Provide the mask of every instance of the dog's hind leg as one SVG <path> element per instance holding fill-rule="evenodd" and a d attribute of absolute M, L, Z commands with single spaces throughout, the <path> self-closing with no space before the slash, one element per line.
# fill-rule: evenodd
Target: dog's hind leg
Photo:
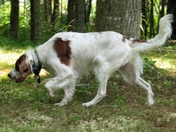
<path fill-rule="evenodd" d="M 152 105 L 154 103 L 153 96 L 154 95 L 151 88 L 150 84 L 148 83 L 139 76 L 139 73 L 136 72 L 139 71 L 135 69 L 134 64 L 130 63 L 127 63 L 127 64 L 120 68 L 119 70 L 125 81 L 130 83 L 134 83 L 138 85 L 146 90 L 147 90 L 148 100 L 148 105 Z"/>
<path fill-rule="evenodd" d="M 147 90 L 148 96 L 148 103 L 146 104 L 150 105 L 153 105 L 154 102 L 153 97 L 154 94 L 153 94 L 150 84 L 148 83 L 140 77 L 139 76 L 136 82 L 136 84 L 137 84 L 141 87 Z"/>

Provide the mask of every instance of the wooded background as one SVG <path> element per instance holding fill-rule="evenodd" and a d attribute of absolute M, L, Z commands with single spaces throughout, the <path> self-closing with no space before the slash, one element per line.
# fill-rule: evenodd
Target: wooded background
<path fill-rule="evenodd" d="M 158 31 L 158 23 L 160 18 L 166 14 L 171 13 L 176 17 L 176 0 L 0 0 L 0 36 L 11 37 L 14 39 L 21 40 L 44 41 L 51 37 L 54 33 L 65 31 L 87 32 L 94 31 L 105 31 L 107 30 L 116 31 L 127 36 L 139 38 L 143 39 L 147 39 L 152 37 L 156 35 Z M 176 39 L 176 25 L 174 21 L 173 26 L 174 30 L 173 32 L 172 39 Z"/>

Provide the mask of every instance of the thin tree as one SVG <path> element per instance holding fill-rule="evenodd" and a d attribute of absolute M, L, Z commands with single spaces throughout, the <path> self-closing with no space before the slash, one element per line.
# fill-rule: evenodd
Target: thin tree
<path fill-rule="evenodd" d="M 30 0 L 31 8 L 30 10 L 31 14 L 31 23 L 30 21 L 31 27 L 31 40 L 37 41 L 41 40 L 41 30 L 40 25 L 41 27 L 40 22 L 41 24 L 40 17 L 40 0 Z"/>
<path fill-rule="evenodd" d="M 147 13 L 146 9 L 147 5 L 147 0 L 142 0 L 142 25 L 141 29 L 142 35 L 143 38 L 147 37 Z"/>
<path fill-rule="evenodd" d="M 85 3 L 85 9 L 86 7 L 85 12 L 85 17 L 86 29 L 88 29 L 88 25 L 90 18 L 91 11 L 92 5 L 92 0 L 86 0 Z"/>
<path fill-rule="evenodd" d="M 76 11 L 75 15 L 76 13 L 75 17 L 76 19 L 75 26 L 77 31 L 80 32 L 85 32 L 86 27 L 85 22 L 85 0 L 75 0 L 75 8 L 76 6 L 75 13 Z"/>
<path fill-rule="evenodd" d="M 70 31 L 85 32 L 86 28 L 86 20 L 85 16 L 86 18 L 85 9 L 85 0 L 69 0 L 68 3 L 68 12 L 67 23 L 69 28 L 67 29 Z"/>
<path fill-rule="evenodd" d="M 176 39 L 176 0 L 168 0 L 167 14 L 168 13 L 172 13 L 174 16 L 174 20 L 175 20 L 172 25 L 173 26 L 173 30 L 172 39 Z"/>
<path fill-rule="evenodd" d="M 44 0 L 44 5 L 43 3 L 44 7 L 44 19 L 49 25 L 51 21 L 52 8 L 51 1 L 52 0 Z"/>
<path fill-rule="evenodd" d="M 166 0 L 161 0 L 160 5 L 161 5 L 160 14 L 160 18 L 164 16 L 165 14 L 165 10 Z"/>
<path fill-rule="evenodd" d="M 150 18 L 149 16 L 150 29 L 149 34 L 150 32 L 150 37 L 149 35 L 150 38 L 154 36 L 154 11 L 153 6 L 154 8 L 154 0 L 151 0 L 150 9 Z"/>
<path fill-rule="evenodd" d="M 10 21 L 10 35 L 14 38 L 18 38 L 19 34 L 19 0 L 11 0 L 11 6 Z"/>
<path fill-rule="evenodd" d="M 56 27 L 57 22 L 59 15 L 59 0 L 54 0 L 54 5 L 52 14 L 51 19 L 51 24 L 53 25 L 53 29 L 57 28 Z"/>
<path fill-rule="evenodd" d="M 68 29 L 66 30 L 71 31 L 75 31 L 74 25 L 75 19 L 75 5 L 74 7 L 75 3 L 75 0 L 68 0 L 68 6 L 67 11 L 68 9 L 67 21 Z"/>

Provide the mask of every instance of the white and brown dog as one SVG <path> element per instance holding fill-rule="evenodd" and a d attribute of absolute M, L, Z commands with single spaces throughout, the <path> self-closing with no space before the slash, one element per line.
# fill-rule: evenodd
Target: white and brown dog
<path fill-rule="evenodd" d="M 19 57 L 15 64 L 15 68 L 7 75 L 12 79 L 19 83 L 24 81 L 27 76 L 34 73 L 39 83 L 40 82 L 40 78 L 39 74 L 42 67 L 43 68 L 50 73 L 55 76 L 45 84 L 45 88 L 49 93 L 51 97 L 55 97 L 54 90 L 55 89 L 63 88 L 65 93 L 63 100 L 59 103 L 56 103 L 56 105 L 62 106 L 66 105 L 71 100 L 73 95 L 75 91 L 75 84 L 77 79 L 84 74 L 86 74 L 89 70 L 93 69 L 99 84 L 97 95 L 89 102 L 82 104 L 87 107 L 97 104 L 100 100 L 106 96 L 106 87 L 108 79 L 112 73 L 118 70 L 121 74 L 126 82 L 134 83 L 145 89 L 147 91 L 148 99 L 148 105 L 152 105 L 154 102 L 153 97 L 153 93 L 150 84 L 148 83 L 140 77 L 143 71 L 143 62 L 140 57 L 140 52 L 149 50 L 156 47 L 163 45 L 170 36 L 171 36 L 172 32 L 171 22 L 173 21 L 173 15 L 169 14 L 160 19 L 159 28 L 159 33 L 154 38 L 147 41 L 142 41 L 137 39 L 131 38 L 126 37 L 116 32 L 111 31 L 90 33 L 82 33 L 68 32 L 58 33 L 51 38 L 45 43 L 36 48 L 36 50 L 29 50 Z"/>

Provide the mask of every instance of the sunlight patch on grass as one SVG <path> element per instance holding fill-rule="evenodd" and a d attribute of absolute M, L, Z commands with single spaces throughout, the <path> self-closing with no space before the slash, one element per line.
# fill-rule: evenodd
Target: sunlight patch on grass
<path fill-rule="evenodd" d="M 17 59 L 18 58 L 20 54 L 18 53 L 13 52 L 11 53 L 4 53 L 0 52 L 1 63 L 9 64 L 10 65 L 14 64 Z"/>
<path fill-rule="evenodd" d="M 0 76 L 4 76 L 5 75 L 12 69 L 12 64 L 14 66 L 16 61 L 19 56 L 19 53 L 14 52 L 10 52 L 6 53 L 8 52 L 4 52 L 0 50 L 0 66 L 1 64 L 0 69 Z"/>
<path fill-rule="evenodd" d="M 171 64 L 169 59 L 166 60 L 161 58 L 153 58 L 153 60 L 157 62 L 155 64 L 158 68 L 165 69 L 175 69 L 176 71 L 176 65 Z"/>

